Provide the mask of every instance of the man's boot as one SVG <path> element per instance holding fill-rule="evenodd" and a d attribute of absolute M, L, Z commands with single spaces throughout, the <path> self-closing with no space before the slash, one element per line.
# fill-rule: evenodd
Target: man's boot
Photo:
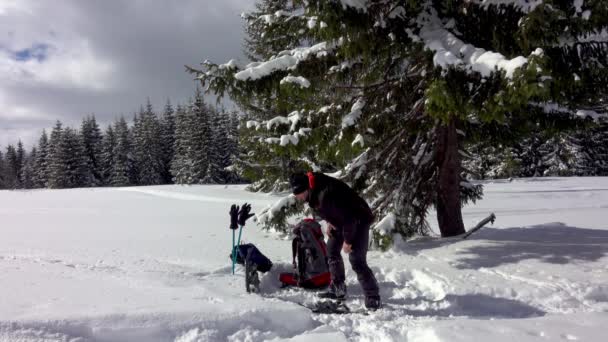
<path fill-rule="evenodd" d="M 337 284 L 331 283 L 329 287 L 328 291 L 319 294 L 319 298 L 327 299 L 344 300 L 346 296 L 347 292 L 347 289 L 345 284 L 344 283 L 340 284 Z"/>
<path fill-rule="evenodd" d="M 375 311 L 381 308 L 382 306 L 381 300 L 379 296 L 367 296 L 365 299 L 365 306 L 368 310 L 373 311 Z"/>

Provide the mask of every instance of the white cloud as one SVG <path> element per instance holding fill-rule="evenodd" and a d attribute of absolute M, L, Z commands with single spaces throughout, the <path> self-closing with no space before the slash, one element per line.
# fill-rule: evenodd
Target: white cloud
<path fill-rule="evenodd" d="M 15 60 L 7 50 L 0 54 L 0 74 L 7 77 L 0 83 L 5 85 L 9 82 L 20 83 L 24 85 L 32 85 L 41 84 L 51 87 L 102 90 L 108 89 L 114 86 L 112 74 L 116 71 L 111 61 L 102 59 L 94 55 L 87 40 L 52 48 L 43 60 L 31 59 L 24 61 Z"/>
<path fill-rule="evenodd" d="M 0 2 L 0 16 L 7 15 L 20 12 L 31 13 L 30 8 L 29 8 L 27 3 L 23 1 L 19 0 L 3 0 L 1 1 Z"/>
<path fill-rule="evenodd" d="M 0 102 L 0 149 L 8 143 L 15 143 L 20 136 L 26 144 L 35 143 L 43 128 L 50 129 L 58 118 L 67 125 L 78 125 L 82 117 L 94 113 L 103 127 L 122 114 L 129 118 L 149 96 L 158 112 L 169 97 L 173 103 L 183 103 L 193 95 L 194 83 L 191 76 L 185 72 L 184 64 L 196 66 L 206 58 L 222 63 L 233 58 L 242 58 L 243 23 L 239 15 L 253 6 L 251 0 L 217 0 L 145 1 L 141 0 L 97 1 L 64 0 L 58 1 L 15 0 L 0 0 Z M 16 60 L 15 53 L 33 48 L 39 44 L 48 46 L 42 58 Z"/>

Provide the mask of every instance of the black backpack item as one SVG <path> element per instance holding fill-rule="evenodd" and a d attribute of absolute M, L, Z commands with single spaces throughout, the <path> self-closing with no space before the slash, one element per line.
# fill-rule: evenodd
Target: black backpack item
<path fill-rule="evenodd" d="M 258 271 L 264 273 L 270 270 L 273 264 L 266 256 L 262 254 L 256 246 L 252 244 L 243 244 L 235 247 L 236 255 L 236 261 L 238 264 L 245 265 L 247 258 L 250 265 L 255 265 Z M 233 260 L 233 253 L 230 254 L 230 259 Z"/>
<path fill-rule="evenodd" d="M 294 228 L 293 232 L 295 237 L 292 241 L 292 248 L 293 262 L 295 273 L 281 273 L 279 279 L 284 286 L 298 286 L 306 288 L 320 288 L 328 286 L 331 281 L 331 275 L 329 271 L 327 257 L 327 250 L 320 224 L 313 219 L 304 219 Z"/>

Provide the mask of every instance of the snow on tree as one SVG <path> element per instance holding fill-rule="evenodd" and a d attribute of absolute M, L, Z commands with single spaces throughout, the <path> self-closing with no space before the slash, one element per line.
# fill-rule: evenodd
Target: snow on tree
<path fill-rule="evenodd" d="M 172 183 L 172 178 L 170 170 L 171 168 L 171 160 L 173 160 L 175 140 L 175 119 L 174 110 L 169 100 L 168 99 L 160 122 L 161 128 L 162 166 L 162 171 L 161 173 L 164 185 Z"/>
<path fill-rule="evenodd" d="M 9 189 L 13 189 L 18 188 L 19 183 L 18 179 L 19 167 L 17 152 L 16 148 L 13 145 L 9 144 L 6 149 L 6 153 L 4 159 L 4 163 L 3 174 L 4 184 L 5 188 Z"/>
<path fill-rule="evenodd" d="M 172 163 L 171 170 L 175 183 L 180 184 L 205 184 L 211 181 L 209 177 L 210 155 L 210 147 L 212 143 L 210 116 L 210 110 L 203 100 L 202 92 L 197 87 L 194 100 L 185 108 L 178 107 L 176 114 L 175 133 L 175 153 Z"/>
<path fill-rule="evenodd" d="M 426 212 L 435 205 L 442 237 L 464 233 L 461 204 L 480 197 L 482 190 L 467 183 L 460 152 L 468 145 L 492 139 L 496 141 L 512 141 L 528 135 L 532 126 L 570 127 L 581 116 L 602 117 L 606 111 L 592 109 L 608 90 L 608 72 L 606 66 L 608 32 L 604 18 L 608 15 L 608 4 L 603 1 L 585 1 L 580 11 L 569 2 L 473 1 L 262 1 L 245 17 L 248 24 L 246 45 L 251 62 L 242 66 L 233 61 L 220 65 L 205 60 L 201 69 L 190 68 L 207 91 L 229 96 L 248 115 L 250 131 L 243 141 L 249 152 L 248 162 L 255 167 L 250 175 L 266 191 L 285 182 L 289 163 L 333 173 L 350 182 L 369 199 L 378 218 L 393 215 L 393 232 L 407 235 L 414 231 L 424 231 Z"/>
<path fill-rule="evenodd" d="M 48 135 L 44 129 L 39 139 L 37 152 L 34 164 L 34 169 L 33 184 L 35 188 L 42 188 L 46 186 L 48 179 L 48 168 L 49 148 L 49 144 Z"/>
<path fill-rule="evenodd" d="M 35 164 L 37 156 L 37 151 L 36 147 L 33 147 L 30 153 L 25 156 L 25 158 L 20 180 L 23 188 L 26 189 L 33 189 L 35 186 Z"/>
<path fill-rule="evenodd" d="M 116 136 L 114 132 L 112 125 L 108 125 L 106 129 L 102 139 L 101 160 L 100 167 L 101 165 L 101 172 L 103 185 L 110 185 L 112 177 L 115 159 L 114 154 L 114 150 L 116 146 Z"/>
<path fill-rule="evenodd" d="M 160 123 L 153 109 L 149 99 L 148 100 L 144 111 L 143 107 L 140 111 L 139 117 L 135 119 L 133 130 L 133 146 L 135 162 L 137 166 L 138 174 L 137 180 L 140 185 L 157 185 L 163 183 L 163 151 L 161 129 Z"/>
<path fill-rule="evenodd" d="M 212 142 L 209 147 L 210 162 L 209 169 L 209 179 L 214 183 L 223 184 L 228 182 L 228 171 L 225 169 L 230 166 L 231 162 L 230 158 L 232 153 L 229 132 L 227 113 L 223 110 L 211 110 L 211 126 Z"/>
<path fill-rule="evenodd" d="M 241 179 L 240 175 L 243 174 L 243 170 L 238 166 L 238 161 L 240 157 L 240 153 L 239 142 L 240 138 L 239 129 L 239 120 L 238 113 L 234 110 L 229 113 L 227 130 L 229 149 L 228 153 L 229 163 L 227 178 L 227 183 L 236 183 L 242 180 Z"/>
<path fill-rule="evenodd" d="M 189 157 L 190 143 L 189 126 L 190 128 L 190 117 L 184 108 L 178 105 L 175 117 L 175 131 L 174 154 L 171 164 L 171 173 L 173 177 L 173 181 L 177 184 L 189 184 L 191 177 L 190 171 L 191 169 L 191 161 L 187 158 Z"/>
<path fill-rule="evenodd" d="M 19 140 L 17 146 L 17 152 L 16 150 L 17 156 L 16 167 L 17 187 L 19 188 L 23 188 L 22 179 L 23 175 L 23 171 L 26 159 L 26 153 L 23 144 L 21 140 Z"/>
<path fill-rule="evenodd" d="M 6 189 L 5 178 L 6 177 L 5 172 L 5 166 L 4 157 L 2 151 L 0 151 L 0 189 Z"/>
<path fill-rule="evenodd" d="M 113 163 L 110 178 L 110 184 L 113 186 L 126 186 L 133 185 L 134 165 L 132 153 L 132 144 L 128 126 L 123 116 L 114 124 L 114 129 L 116 141 L 113 151 Z"/>
<path fill-rule="evenodd" d="M 51 132 L 49 144 L 47 167 L 47 180 L 46 187 L 51 188 L 64 188 L 66 185 L 64 175 L 67 171 L 63 156 L 63 152 L 61 147 L 63 131 L 62 123 L 58 120 Z"/>
<path fill-rule="evenodd" d="M 81 133 L 86 157 L 87 167 L 90 171 L 93 177 L 90 186 L 99 186 L 103 184 L 101 165 L 102 143 L 102 135 L 94 115 L 83 119 L 80 132 Z"/>
<path fill-rule="evenodd" d="M 70 127 L 63 129 L 61 142 L 60 146 L 61 154 L 65 169 L 65 173 L 62 175 L 64 179 L 64 187 L 72 188 L 92 186 L 94 179 L 92 171 L 89 167 L 82 135 L 76 130 Z"/>

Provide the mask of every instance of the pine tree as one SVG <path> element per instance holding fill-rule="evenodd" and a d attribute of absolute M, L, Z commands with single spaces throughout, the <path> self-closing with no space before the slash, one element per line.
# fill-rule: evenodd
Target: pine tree
<path fill-rule="evenodd" d="M 595 134 L 596 146 L 596 170 L 595 175 L 600 176 L 608 176 L 608 119 L 602 119 L 599 125 Z"/>
<path fill-rule="evenodd" d="M 164 184 L 172 184 L 171 165 L 172 159 L 173 161 L 175 140 L 175 117 L 173 107 L 168 99 L 161 120 L 161 127 L 162 165 L 162 173 L 161 171 L 162 179 Z"/>
<path fill-rule="evenodd" d="M 33 186 L 36 188 L 42 188 L 46 186 L 48 178 L 48 169 L 49 142 L 46 130 L 43 130 L 42 134 L 39 140 L 38 147 L 33 169 L 34 173 L 33 178 Z"/>
<path fill-rule="evenodd" d="M 238 115 L 236 111 L 231 111 L 228 118 L 228 129 L 227 133 L 228 139 L 228 144 L 229 152 L 228 150 L 229 165 L 228 163 L 230 169 L 227 174 L 227 183 L 237 183 L 241 181 L 241 177 L 239 175 L 243 173 L 243 170 L 239 166 L 238 162 L 240 157 L 239 144 L 239 122 Z"/>
<path fill-rule="evenodd" d="M 88 186 L 99 186 L 103 184 L 102 178 L 101 161 L 101 151 L 102 137 L 101 132 L 94 115 L 83 119 L 81 127 L 81 132 L 87 164 L 87 167 L 92 175 L 92 183 Z"/>
<path fill-rule="evenodd" d="M 209 171 L 210 165 L 210 147 L 212 144 L 212 133 L 210 121 L 210 110 L 204 102 L 200 90 L 197 87 L 194 100 L 184 109 L 179 107 L 176 113 L 175 140 L 175 153 L 172 161 L 171 172 L 174 178 L 175 183 L 180 184 L 204 184 L 212 182 Z"/>
<path fill-rule="evenodd" d="M 175 131 L 174 154 L 171 163 L 171 172 L 173 180 L 176 184 L 190 184 L 191 174 L 191 161 L 189 158 L 190 145 L 191 137 L 189 128 L 191 124 L 190 116 L 183 107 L 178 105 L 175 118 Z"/>
<path fill-rule="evenodd" d="M 116 140 L 116 144 L 113 151 L 114 162 L 112 168 L 112 172 L 110 178 L 110 184 L 113 186 L 126 186 L 133 185 L 133 171 L 134 169 L 133 164 L 132 149 L 128 126 L 126 121 L 122 116 L 115 124 L 114 129 Z"/>
<path fill-rule="evenodd" d="M 17 145 L 16 156 L 16 163 L 14 167 L 15 168 L 16 178 L 16 183 L 15 187 L 18 188 L 23 188 L 22 179 L 23 174 L 22 176 L 24 166 L 26 159 L 26 153 L 23 145 L 21 141 L 22 140 L 19 140 Z"/>
<path fill-rule="evenodd" d="M 48 148 L 47 171 L 47 180 L 46 187 L 51 188 L 64 188 L 68 185 L 64 177 L 67 171 L 62 148 L 63 127 L 61 122 L 57 121 L 55 126 L 51 132 Z"/>
<path fill-rule="evenodd" d="M 2 151 L 0 151 L 0 189 L 5 189 L 7 188 L 5 182 L 5 166 L 4 157 Z"/>
<path fill-rule="evenodd" d="M 90 186 L 93 182 L 93 175 L 89 166 L 84 144 L 81 133 L 69 127 L 63 130 L 61 143 L 60 145 L 62 161 L 65 167 L 64 180 L 64 187 L 71 188 Z"/>
<path fill-rule="evenodd" d="M 225 112 L 217 110 L 211 109 L 209 110 L 211 123 L 210 127 L 210 131 L 212 139 L 208 146 L 209 156 L 209 160 L 208 179 L 213 183 L 218 184 L 222 184 L 226 183 L 226 173 L 225 168 L 229 166 L 229 147 L 228 145 L 226 121 L 224 120 Z"/>
<path fill-rule="evenodd" d="M 161 127 L 157 117 L 153 110 L 149 98 L 145 110 L 142 108 L 138 117 L 136 118 L 133 130 L 133 146 L 135 162 L 139 171 L 138 178 L 139 185 L 157 185 L 163 183 L 163 155 Z"/>
<path fill-rule="evenodd" d="M 568 136 L 565 132 L 551 137 L 541 146 L 542 161 L 545 169 L 542 176 L 569 176 L 573 175 L 573 171 L 572 160 L 573 158 L 570 147 L 568 145 Z"/>
<path fill-rule="evenodd" d="M 101 160 L 101 167 L 102 185 L 111 185 L 112 178 L 114 165 L 115 162 L 114 151 L 116 144 L 116 137 L 112 125 L 108 125 L 102 139 Z"/>
<path fill-rule="evenodd" d="M 37 151 L 35 147 L 33 147 L 30 153 L 26 155 L 21 176 L 21 184 L 24 189 L 31 189 L 35 188 L 35 165 L 37 158 Z"/>
<path fill-rule="evenodd" d="M 481 189 L 466 182 L 466 172 L 462 169 L 461 150 L 490 139 L 497 143 L 510 144 L 528 136 L 535 126 L 557 130 L 572 128 L 577 116 L 604 114 L 590 110 L 608 91 L 608 72 L 605 64 L 608 48 L 596 32 L 601 32 L 608 12 L 608 4 L 601 0 L 587 1 L 579 8 L 568 2 L 474 1 L 262 1 L 248 17 L 248 51 L 254 62 L 244 67 L 232 62 L 220 65 L 206 61 L 202 70 L 190 68 L 206 90 L 227 95 L 250 117 L 251 132 L 240 141 L 247 144 L 250 165 L 265 163 L 251 177 L 269 184 L 285 184 L 285 160 L 327 172 L 338 171 L 373 202 L 375 216 L 394 222 L 392 231 L 404 234 L 424 230 L 426 213 L 434 204 L 442 237 L 464 233 L 461 209 L 463 203 L 480 198 Z M 379 232 L 374 236 L 382 242 L 386 237 Z"/>
<path fill-rule="evenodd" d="M 6 150 L 4 170 L 4 181 L 6 189 L 14 189 L 18 188 L 19 183 L 17 177 L 18 177 L 19 167 L 17 151 L 13 145 L 9 144 Z"/>
<path fill-rule="evenodd" d="M 191 184 L 205 184 L 213 182 L 209 177 L 210 161 L 211 157 L 210 152 L 210 147 L 212 143 L 211 114 L 211 109 L 204 103 L 203 96 L 198 86 L 195 93 L 194 102 L 187 113 L 190 117 L 190 121 L 191 125 L 189 127 L 191 139 L 190 140 L 191 144 L 188 152 L 189 158 L 192 162 L 192 169 L 190 173 L 192 174 Z"/>

